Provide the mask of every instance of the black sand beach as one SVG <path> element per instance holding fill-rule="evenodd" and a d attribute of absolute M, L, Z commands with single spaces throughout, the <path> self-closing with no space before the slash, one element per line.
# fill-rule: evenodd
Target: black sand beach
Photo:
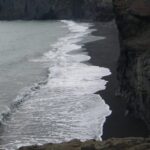
<path fill-rule="evenodd" d="M 95 28 L 98 30 L 92 34 L 98 36 L 105 36 L 106 38 L 105 40 L 97 41 L 86 44 L 86 48 L 92 58 L 91 61 L 92 64 L 100 66 L 109 68 L 111 70 L 112 74 L 112 75 L 104 78 L 108 81 L 106 90 L 98 92 L 109 106 L 112 111 L 112 114 L 108 117 L 104 126 L 103 136 L 103 140 L 113 137 L 121 138 L 124 137 L 146 137 L 148 133 L 147 129 L 144 123 L 140 120 L 134 118 L 130 116 L 125 116 L 125 103 L 126 105 L 125 99 L 121 98 L 122 97 L 115 96 L 115 94 L 118 88 L 118 84 L 116 76 L 117 72 L 116 71 L 117 66 L 117 62 L 119 55 L 119 49 L 118 32 L 117 30 L 114 22 L 111 22 L 107 23 L 95 23 Z"/>

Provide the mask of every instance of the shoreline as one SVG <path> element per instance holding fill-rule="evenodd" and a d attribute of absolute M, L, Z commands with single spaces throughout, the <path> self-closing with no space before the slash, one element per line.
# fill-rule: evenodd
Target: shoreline
<path fill-rule="evenodd" d="M 128 116 L 124 117 L 125 109 L 125 101 L 122 97 L 115 96 L 115 92 L 117 91 L 118 87 L 118 83 L 116 77 L 117 72 L 116 71 L 117 66 L 117 62 L 119 55 L 119 46 L 118 33 L 114 22 L 109 22 L 105 23 L 95 23 L 93 27 L 91 27 L 98 30 L 92 33 L 92 35 L 97 36 L 105 36 L 106 38 L 107 39 L 85 43 L 85 46 L 83 46 L 91 57 L 91 60 L 87 62 L 89 62 L 96 66 L 99 66 L 109 68 L 112 74 L 110 76 L 102 77 L 108 82 L 105 90 L 97 92 L 98 95 L 99 93 L 104 100 L 109 106 L 112 113 L 111 115 L 107 117 L 106 121 L 103 128 L 103 134 L 102 139 L 105 140 L 109 138 L 116 137 L 114 138 L 133 137 L 146 137 L 148 132 L 147 131 L 146 126 L 142 121 Z"/>
<path fill-rule="evenodd" d="M 108 113 L 108 108 L 104 102 L 103 100 L 99 107 L 97 107 L 97 105 L 101 99 L 98 98 L 97 100 L 97 96 L 95 94 L 93 94 L 93 92 L 95 92 L 99 90 L 99 84 L 97 84 L 102 82 L 99 82 L 99 80 L 101 81 L 101 77 L 99 76 L 99 73 L 101 73 L 101 71 L 99 70 L 101 68 L 94 66 L 94 70 L 91 65 L 91 67 L 87 65 L 84 65 L 85 68 L 83 68 L 82 65 L 81 68 L 79 66 L 73 70 L 72 70 L 72 66 L 66 66 L 64 65 L 63 72 L 64 72 L 64 76 L 67 77 L 67 80 L 63 80 L 64 78 L 62 78 L 62 80 L 57 80 L 60 81 L 61 84 L 63 81 L 65 81 L 65 84 L 68 85 L 69 82 L 69 86 L 72 80 L 77 81 L 77 83 L 78 83 L 78 79 L 80 82 L 79 84 L 73 84 L 72 90 L 74 90 L 74 86 L 75 86 L 75 91 L 76 91 L 76 87 L 79 89 L 81 88 L 84 87 L 83 84 L 85 84 L 85 86 L 87 81 L 86 82 L 83 80 L 83 83 L 81 82 L 82 81 L 82 78 L 84 79 L 86 77 L 92 80 L 90 80 L 90 84 L 87 84 L 87 86 L 85 87 L 85 90 L 83 90 L 81 89 L 81 91 L 83 93 L 85 92 L 86 93 L 88 88 L 90 90 L 92 85 L 93 86 L 93 84 L 91 84 L 91 81 L 93 81 L 95 84 L 94 90 L 92 90 L 93 92 L 91 92 L 92 93 L 92 95 L 96 96 L 95 103 L 94 105 L 91 105 L 91 97 L 89 93 L 88 97 L 83 97 L 79 94 L 79 97 L 78 98 L 80 100 L 80 96 L 82 99 L 82 103 L 77 103 L 77 104 L 79 104 L 79 107 L 76 107 L 78 111 L 75 112 L 76 113 L 71 116 L 72 120 L 75 120 L 76 122 L 73 122 L 73 123 L 76 123 L 77 121 L 82 123 L 84 121 L 86 124 L 84 124 L 85 126 L 84 126 L 85 130 L 81 127 L 81 130 L 80 130 L 80 127 L 75 132 L 81 136 L 78 136 L 76 134 L 74 134 L 74 130 L 72 130 L 73 132 L 68 132 L 68 133 L 72 133 L 71 137 L 73 140 L 74 138 L 78 138 L 82 140 L 86 139 L 93 138 L 92 134 L 92 130 L 91 131 L 89 131 L 89 126 L 95 126 L 96 125 L 96 129 L 99 129 L 94 132 L 98 133 L 99 130 L 100 124 L 101 124 L 101 130 L 102 132 L 103 124 L 105 120 L 95 124 L 95 120 L 93 120 L 93 115 L 88 115 L 88 114 L 93 114 L 93 111 L 96 112 L 95 116 L 97 116 L 97 112 L 102 112 L 98 110 L 102 107 L 102 110 L 105 108 L 105 105 Z M 76 39 L 76 36 L 77 36 L 77 38 L 80 37 L 82 41 L 82 36 L 84 39 L 85 35 L 88 35 L 89 32 L 88 30 L 90 29 L 87 27 L 76 23 L 75 22 L 64 22 L 68 26 L 70 32 L 66 35 L 66 40 L 65 40 L 61 38 L 57 40 L 56 45 L 58 50 L 59 49 L 61 54 L 62 54 L 63 57 L 66 54 L 66 52 L 69 52 L 69 50 L 70 50 L 71 53 L 74 50 L 75 51 L 76 50 L 76 47 L 74 48 L 74 44 L 79 47 L 77 50 L 80 48 L 81 49 L 83 44 L 78 44 L 78 39 L 77 42 L 76 42 L 76 40 L 74 41 L 74 39 Z M 35 122 L 34 117 L 32 117 L 32 111 L 30 111 L 30 109 L 27 108 L 31 107 L 34 112 L 37 112 L 38 109 L 37 108 L 40 108 L 41 107 L 41 105 L 36 105 L 35 102 L 30 99 L 30 97 L 27 97 L 27 99 L 29 101 L 29 103 L 28 102 L 25 103 L 25 106 L 23 108 L 20 108 L 20 111 L 18 111 L 18 113 L 15 113 L 12 118 L 13 118 L 14 122 L 13 121 L 8 122 L 9 126 L 7 126 L 9 130 L 10 134 L 7 135 L 6 133 L 6 137 L 12 135 L 15 133 L 15 130 L 13 128 L 16 127 L 16 124 L 18 126 L 22 125 L 20 123 L 17 123 L 18 120 L 19 120 L 19 122 L 24 122 L 26 118 L 26 115 L 25 114 L 27 114 L 28 117 L 28 122 L 26 124 L 32 128 L 32 127 L 39 127 L 39 130 L 41 129 L 38 123 L 32 125 L 33 120 Z M 84 106 L 88 105 L 89 106 L 89 108 L 91 107 L 91 109 L 88 110 L 87 108 L 87 113 L 85 112 L 86 115 L 84 116 L 83 120 L 82 117 L 80 118 L 80 113 L 78 117 L 80 119 L 79 121 L 76 118 L 75 119 L 73 119 L 79 111 L 80 112 L 80 109 L 78 110 L 78 108 L 80 108 L 80 104 Z M 25 132 L 25 134 L 23 136 L 20 133 L 22 133 L 22 129 L 19 129 L 17 131 L 20 131 L 17 133 L 17 136 L 13 139 L 18 140 L 19 137 L 19 143 L 27 142 L 23 138 L 26 138 L 26 126 L 24 126 L 24 132 Z M 89 55 L 87 53 L 83 55 L 84 57 L 83 58 L 81 57 L 81 60 L 79 59 L 79 63 L 77 58 L 77 62 L 75 61 L 75 64 L 82 64 L 82 60 L 87 61 L 89 60 Z M 38 136 L 40 141 L 40 135 L 36 132 L 36 130 L 29 130 L 30 133 L 37 133 L 37 134 L 35 134 L 37 136 L 37 140 L 38 140 Z M 58 108 L 64 105 L 64 110 L 67 109 L 67 105 L 64 105 L 65 104 L 58 101 L 59 102 Z M 72 77 L 73 74 L 72 74 L 73 71 L 75 74 L 77 74 L 79 70 L 79 73 L 82 75 L 76 77 L 76 75 L 75 76 L 74 78 L 69 78 L 71 76 Z M 87 74 L 84 73 L 89 73 L 90 70 L 93 73 L 93 70 L 95 74 L 97 75 L 89 74 L 89 76 L 87 76 Z M 54 110 L 55 113 L 57 114 L 57 111 L 55 112 L 55 107 L 49 107 L 50 109 L 47 109 L 47 110 Z M 43 117 L 44 115 L 45 109 L 42 109 L 42 111 L 40 111 L 40 114 L 42 114 Z M 55 70 L 51 70 L 51 73 L 52 75 L 54 74 L 55 75 L 56 72 Z M 33 99 L 39 99 L 38 96 L 34 96 L 34 94 L 32 96 Z M 106 69 L 107 71 L 104 74 L 109 75 L 110 73 L 108 69 Z M 44 123 L 48 123 L 42 118 L 43 126 L 45 125 Z M 70 138 L 70 135 L 68 134 L 68 137 L 66 133 L 66 137 L 69 139 L 68 141 L 72 139 L 69 139 Z M 42 94 L 44 92 L 44 95 L 46 93 L 47 96 L 47 90 L 46 91 L 41 91 Z M 59 94 L 58 97 L 60 99 L 61 93 L 64 96 L 63 93 L 60 92 Z M 88 124 L 88 122 L 86 120 L 91 120 L 91 124 Z M 52 99 L 51 99 L 53 105 L 57 105 L 55 104 L 55 100 L 53 102 Z M 57 82 L 54 80 L 52 83 L 54 83 L 55 86 Z M 58 117 L 59 119 L 57 119 L 58 120 L 60 121 L 60 119 L 59 116 L 56 115 L 56 119 Z M 40 87 L 38 88 L 35 87 L 35 91 L 39 89 L 40 90 Z M 37 113 L 36 118 L 38 118 L 41 119 Z M 61 135 L 59 136 L 59 133 L 57 134 L 57 131 L 56 131 L 56 135 L 58 135 L 58 137 L 61 137 Z M 69 70 L 69 68 L 71 73 L 69 74 L 69 72 L 66 71 L 68 69 Z M 44 104 L 47 104 L 48 101 L 44 101 Z M 55 121 L 56 122 L 55 120 L 50 120 L 51 122 L 49 122 L 51 124 L 52 121 Z M 14 145 L 18 145 L 18 143 L 13 143 Z M 65 73 L 67 72 L 69 76 L 67 76 Z M 72 36 L 70 36 L 70 33 L 73 33 Z M 25 112 L 20 115 L 20 112 Z M 58 123 L 58 126 L 56 126 L 59 129 L 59 123 Z M 83 139 L 82 139 L 82 133 L 84 136 L 83 136 L 84 137 Z M 8 141 L 11 141 L 11 138 L 10 139 L 8 138 Z M 40 100 L 37 101 L 36 102 L 40 103 Z M 67 129 L 69 131 L 67 128 L 64 128 L 64 131 Z M 45 105 L 43 105 L 44 108 L 48 108 L 48 107 L 44 107 Z M 8 145 L 8 149 L 9 149 L 9 144 L 6 143 Z M 76 96 L 78 96 L 78 92 L 76 92 L 77 95 Z M 107 117 L 111 113 L 107 114 Z M 77 101 L 77 99 L 74 99 L 75 100 L 75 102 Z M 44 96 L 39 94 L 39 96 Z M 71 106 L 73 108 L 71 104 L 68 108 Z M 76 132 L 77 131 L 80 130 L 80 132 Z M 51 135 L 50 138 L 52 138 L 53 141 L 53 139 Z M 76 103 L 73 103 L 77 106 Z M 48 114 L 51 116 L 51 113 Z M 62 115 L 65 118 L 65 115 Z M 103 116 L 101 115 L 102 117 L 106 116 L 106 115 Z M 64 59 L 62 59 L 62 63 Z M 62 72 L 58 72 L 58 73 L 62 73 Z M 47 130 L 43 130 L 43 132 Z M 29 141 L 30 141 L 30 137 L 29 137 Z M 61 53 L 63 51 L 64 53 Z M 80 55 L 80 52 L 79 52 L 79 55 Z M 81 53 L 81 56 L 82 56 L 82 53 Z M 53 59 L 50 57 L 50 59 Z M 102 72 L 105 70 L 102 70 Z M 60 88 L 63 88 L 60 86 Z M 24 94 L 23 94 L 23 97 L 24 97 Z M 55 99 L 57 95 L 54 98 Z M 66 101 L 66 98 L 64 100 Z M 24 111 L 21 111 L 21 110 L 24 110 Z M 67 110 L 67 112 L 70 112 Z M 21 116 L 21 117 L 18 117 L 18 116 Z M 70 123 L 70 125 L 73 125 Z M 91 132 L 91 134 L 88 135 Z M 4 141 L 5 141 L 5 138 L 4 138 Z M 58 138 L 58 141 L 59 141 L 59 138 Z M 32 142 L 31 142 L 31 145 L 32 145 Z M 50 83 L 48 82 L 47 84 Z M 74 32 L 76 33 L 74 34 Z M 69 46 L 67 44 L 69 44 Z M 67 49 L 69 47 L 69 49 Z M 66 61 L 67 58 L 65 60 Z M 83 62 L 83 64 L 85 63 Z M 82 72 L 82 70 L 84 71 Z M 97 73 L 97 71 L 99 72 Z M 98 81 L 97 79 L 99 79 Z M 104 89 L 103 87 L 102 89 Z M 51 94 L 50 96 L 52 96 Z M 21 98 L 22 100 L 23 98 Z M 62 98 L 61 100 L 63 100 Z M 68 103 L 70 102 L 68 101 Z M 88 103 L 88 101 L 90 102 Z M 83 108 L 81 107 L 81 109 Z M 104 111 L 102 111 L 103 113 Z M 75 124 L 75 126 L 77 125 Z M 86 126 L 86 124 L 88 125 Z M 9 126 L 11 127 L 9 128 Z M 63 45 L 64 45 L 64 48 Z M 65 51 L 66 48 L 66 51 Z M 76 57 L 75 57 L 76 60 Z M 63 67 L 63 66 L 60 66 Z M 96 82 L 95 79 L 96 79 Z M 53 93 L 50 93 L 53 94 Z M 35 107 L 38 106 L 38 107 Z M 31 113 L 31 116 L 30 116 Z M 65 46 L 66 45 L 66 47 Z M 60 68 L 59 69 L 60 70 Z M 104 84 L 105 85 L 105 83 Z M 60 90 L 61 91 L 61 89 Z M 93 96 L 92 97 L 93 98 Z M 70 130 L 71 131 L 71 129 Z M 5 134 L 4 135 L 5 136 Z M 56 137 L 57 138 L 57 136 Z"/>
<path fill-rule="evenodd" d="M 112 74 L 103 78 L 107 80 L 108 82 L 105 90 L 96 93 L 100 94 L 105 101 L 109 106 L 111 111 L 112 111 L 112 114 L 106 118 L 106 121 L 103 128 L 103 134 L 102 139 L 105 140 L 109 138 L 116 137 L 114 138 L 135 137 L 147 137 L 148 133 L 147 128 L 144 122 L 138 119 L 134 118 L 130 116 L 125 116 L 126 103 L 124 98 L 115 95 L 116 92 L 118 88 L 117 73 L 116 68 L 117 70 L 117 62 L 119 57 L 119 53 L 120 49 L 119 46 L 118 31 L 114 21 L 110 22 L 104 23 L 94 23 L 94 26 L 91 28 L 98 29 L 92 33 L 92 35 L 97 36 L 104 36 L 107 38 L 104 40 L 100 40 L 92 42 L 86 43 L 84 47 L 91 57 L 91 59 L 89 62 L 95 65 L 103 67 L 109 68 Z"/>
<path fill-rule="evenodd" d="M 95 65 L 108 68 L 112 71 L 112 75 L 104 77 L 108 82 L 105 90 L 98 92 L 102 97 L 109 106 L 112 111 L 112 115 L 107 118 L 105 123 L 102 137 L 104 141 L 101 142 L 93 140 L 89 140 L 82 143 L 78 140 L 74 140 L 58 144 L 47 144 L 40 146 L 30 146 L 19 148 L 19 150 L 28 150 L 37 149 L 41 150 L 46 149 L 73 149 L 73 150 L 80 149 L 88 150 L 90 149 L 97 150 L 97 147 L 103 149 L 123 149 L 123 150 L 131 148 L 137 148 L 138 145 L 141 149 L 145 149 L 145 144 L 148 144 L 149 139 L 141 138 L 142 135 L 143 137 L 147 135 L 146 125 L 141 121 L 134 118 L 128 116 L 124 117 L 125 107 L 125 100 L 114 95 L 118 87 L 118 83 L 116 78 L 116 74 L 117 62 L 119 55 L 119 48 L 118 33 L 116 27 L 114 23 L 96 23 L 92 28 L 96 28 L 98 30 L 91 35 L 100 36 L 106 36 L 108 39 L 86 43 L 84 47 L 91 57 L 91 61 L 87 61 Z M 134 137 L 140 137 L 140 138 L 132 138 Z M 114 136 L 116 138 L 110 138 Z M 128 138 L 122 138 L 126 136 Z"/>

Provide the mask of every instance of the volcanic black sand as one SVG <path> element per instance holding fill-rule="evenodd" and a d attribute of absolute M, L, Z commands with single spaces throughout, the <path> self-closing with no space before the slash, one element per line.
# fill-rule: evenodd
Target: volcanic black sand
<path fill-rule="evenodd" d="M 104 36 L 107 38 L 104 40 L 98 40 L 100 41 L 91 42 L 85 45 L 86 48 L 92 58 L 91 63 L 98 66 L 105 67 L 109 68 L 111 70 L 112 74 L 111 76 L 103 77 L 108 81 L 106 90 L 98 92 L 109 106 L 112 111 L 112 114 L 108 117 L 104 126 L 103 135 L 103 140 L 113 137 L 120 137 L 118 138 L 126 137 L 130 137 L 147 136 L 148 132 L 146 127 L 144 123 L 140 120 L 134 118 L 130 116 L 125 116 L 126 100 L 118 96 L 114 96 L 117 94 L 115 94 L 118 88 L 118 84 L 116 74 L 117 74 L 116 70 L 117 66 L 117 62 L 119 55 L 120 49 L 119 47 L 118 32 L 114 22 L 111 22 L 107 23 L 95 23 L 94 29 L 95 28 L 98 30 L 95 32 L 93 32 L 93 35 L 100 36 Z"/>

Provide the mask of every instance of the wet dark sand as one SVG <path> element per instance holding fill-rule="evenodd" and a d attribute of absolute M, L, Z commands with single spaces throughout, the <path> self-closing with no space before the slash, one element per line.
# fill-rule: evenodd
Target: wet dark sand
<path fill-rule="evenodd" d="M 95 23 L 95 28 L 98 30 L 92 34 L 94 35 L 101 36 L 105 36 L 106 38 L 105 40 L 97 41 L 86 44 L 86 48 L 92 58 L 91 61 L 92 64 L 100 66 L 109 68 L 111 70 L 112 74 L 113 75 L 103 78 L 108 81 L 107 87 L 106 90 L 98 92 L 109 106 L 112 111 L 112 114 L 108 117 L 104 126 L 103 139 L 104 140 L 112 137 L 116 137 L 120 138 L 125 137 L 132 137 L 147 136 L 147 129 L 144 123 L 140 120 L 138 120 L 130 116 L 125 116 L 125 110 L 126 104 L 125 99 L 121 98 L 122 97 L 115 96 L 115 94 L 118 88 L 118 83 L 116 77 L 117 59 L 118 61 L 119 53 L 120 49 L 119 48 L 118 33 L 115 24 L 115 23 L 110 22 L 112 23 Z"/>

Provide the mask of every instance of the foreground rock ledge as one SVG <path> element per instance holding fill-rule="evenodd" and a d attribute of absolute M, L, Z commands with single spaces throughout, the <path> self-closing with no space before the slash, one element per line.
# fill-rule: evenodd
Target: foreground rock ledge
<path fill-rule="evenodd" d="M 125 138 L 121 139 L 117 138 L 112 138 L 114 139 L 108 139 L 110 140 L 99 142 L 101 141 L 90 140 L 85 142 L 81 142 L 78 140 L 73 140 L 69 142 L 58 144 L 46 144 L 42 146 L 35 146 L 23 147 L 18 150 L 146 150 L 150 149 L 150 138 L 144 139 L 146 138 Z"/>

